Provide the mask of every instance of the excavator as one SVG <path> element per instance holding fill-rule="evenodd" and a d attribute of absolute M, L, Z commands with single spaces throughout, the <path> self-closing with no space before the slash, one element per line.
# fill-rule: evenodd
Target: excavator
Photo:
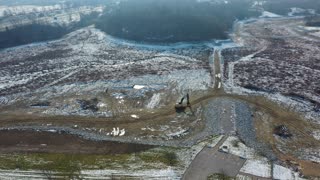
<path fill-rule="evenodd" d="M 191 108 L 190 97 L 188 92 L 187 95 L 183 97 L 182 97 L 181 101 L 177 104 L 175 105 L 175 109 L 177 113 L 185 113 L 185 111 L 188 107 L 189 108 L 192 110 Z M 187 104 L 184 104 L 184 100 L 187 99 Z"/>

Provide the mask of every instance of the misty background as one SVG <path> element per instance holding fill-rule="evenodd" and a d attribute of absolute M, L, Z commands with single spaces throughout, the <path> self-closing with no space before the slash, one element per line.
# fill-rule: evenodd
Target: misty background
<path fill-rule="evenodd" d="M 108 34 L 116 37 L 140 42 L 155 43 L 170 43 L 186 41 L 206 41 L 214 39 L 228 39 L 228 34 L 232 29 L 232 25 L 236 21 L 260 16 L 264 10 L 265 11 L 287 16 L 292 10 L 292 8 L 299 8 L 303 10 L 295 10 L 296 15 L 301 15 L 314 16 L 320 12 L 320 1 L 316 0 L 269 0 L 265 1 L 245 0 L 9 0 L 0 0 L 0 49 L 31 43 L 57 39 L 77 29 L 92 25 Z M 319 22 L 309 22 L 316 26 Z"/>

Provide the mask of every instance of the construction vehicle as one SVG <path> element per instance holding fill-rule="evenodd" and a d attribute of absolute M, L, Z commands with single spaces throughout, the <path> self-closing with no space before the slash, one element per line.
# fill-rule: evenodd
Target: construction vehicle
<path fill-rule="evenodd" d="M 190 108 L 191 110 L 191 106 L 189 93 L 187 93 L 187 95 L 183 97 L 182 97 L 181 101 L 177 104 L 175 106 L 176 112 L 179 113 L 184 113 L 187 108 Z M 185 105 L 184 102 L 185 98 L 187 101 L 187 102 Z"/>

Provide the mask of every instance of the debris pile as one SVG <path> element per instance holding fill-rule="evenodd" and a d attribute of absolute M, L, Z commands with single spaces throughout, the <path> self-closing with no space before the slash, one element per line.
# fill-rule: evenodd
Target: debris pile
<path fill-rule="evenodd" d="M 100 109 L 97 106 L 98 102 L 98 99 L 96 98 L 89 100 L 78 100 L 76 101 L 80 104 L 80 108 L 83 110 L 91 110 L 92 112 L 96 112 Z"/>
<path fill-rule="evenodd" d="M 275 134 L 283 138 L 290 138 L 292 135 L 289 130 L 285 125 L 280 125 L 276 127 L 275 126 L 274 133 Z"/>

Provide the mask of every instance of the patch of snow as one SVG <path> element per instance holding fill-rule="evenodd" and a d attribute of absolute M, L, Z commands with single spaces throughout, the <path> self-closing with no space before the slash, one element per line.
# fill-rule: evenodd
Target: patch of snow
<path fill-rule="evenodd" d="M 167 134 L 167 136 L 171 138 L 184 136 L 186 133 L 187 135 L 188 129 L 183 129 L 180 127 L 179 126 L 178 131 L 170 133 Z"/>
<path fill-rule="evenodd" d="M 5 30 L 6 32 L 7 28 L 12 29 L 17 27 L 16 21 L 19 20 L 18 26 L 23 26 L 33 24 L 35 20 L 40 24 L 55 26 L 66 26 L 73 23 L 80 22 L 82 15 L 88 15 L 94 12 L 102 13 L 104 6 L 93 7 L 89 6 L 82 6 L 78 8 L 68 9 L 63 9 L 58 5 L 56 6 L 22 6 L 12 7 L 0 6 L 0 18 L 9 14 L 8 18 L 4 17 L 5 18 L 3 23 L 1 23 L 0 32 Z M 29 17 L 33 17 L 30 13 L 38 13 L 42 12 L 46 15 L 42 17 L 38 17 L 35 19 Z M 50 11 L 55 11 L 55 13 L 51 13 Z M 21 16 L 22 14 L 26 14 L 26 16 Z M 54 20 L 52 19 L 57 18 Z M 1 15 L 2 12 L 2 16 Z"/>
<path fill-rule="evenodd" d="M 320 27 L 304 26 L 299 26 L 299 27 L 309 31 L 320 31 Z"/>
<path fill-rule="evenodd" d="M 118 136 L 120 132 L 120 130 L 118 126 L 117 128 L 113 128 L 112 132 L 110 134 L 114 136 Z"/>
<path fill-rule="evenodd" d="M 107 106 L 107 104 L 100 102 L 97 104 L 97 107 L 102 108 Z"/>
<path fill-rule="evenodd" d="M 238 137 L 234 136 L 231 136 L 227 138 L 225 142 L 221 145 L 219 149 L 226 152 L 243 158 L 250 159 L 254 159 L 255 157 L 255 153 L 254 149 L 248 147 L 244 144 L 242 143 Z M 227 149 L 226 149 L 222 147 L 227 147 Z"/>
<path fill-rule="evenodd" d="M 135 179 L 167 179 L 178 180 L 181 174 L 174 169 L 169 167 L 170 168 L 164 169 L 159 169 L 137 170 L 85 170 L 81 170 L 80 174 L 82 178 L 87 179 L 111 179 L 115 177 L 125 177 L 127 176 L 132 177 Z M 11 170 L 0 170 L 0 179 L 4 180 L 21 179 L 47 179 L 47 178 L 43 173 L 42 171 L 33 171 Z M 57 179 L 63 179 L 64 177 L 61 173 L 55 172 L 51 172 L 52 174 L 52 178 Z"/>
<path fill-rule="evenodd" d="M 314 138 L 320 141 L 320 130 L 315 130 L 317 131 L 313 131 L 313 132 L 312 134 Z"/>
<path fill-rule="evenodd" d="M 289 180 L 294 179 L 294 176 L 291 170 L 285 167 L 278 165 L 275 164 L 273 168 L 273 178 L 281 180 Z"/>
<path fill-rule="evenodd" d="M 58 130 L 50 129 L 48 130 L 47 131 L 47 132 L 56 133 L 57 131 Z"/>
<path fill-rule="evenodd" d="M 291 8 L 291 12 L 288 13 L 288 16 L 293 16 L 298 15 L 302 13 L 307 13 L 312 15 L 316 14 L 316 11 L 313 9 L 305 9 L 294 7 L 295 8 Z"/>
<path fill-rule="evenodd" d="M 154 93 L 150 101 L 147 105 L 148 110 L 149 109 L 153 109 L 159 105 L 161 99 L 160 98 L 162 94 L 160 93 L 156 93 L 155 95 Z"/>
<path fill-rule="evenodd" d="M 0 17 L 3 17 L 7 15 L 14 16 L 21 14 L 36 13 L 48 11 L 58 10 L 62 9 L 62 6 L 57 4 L 58 5 L 48 6 L 35 6 L 31 5 L 15 6 L 0 6 Z"/>
<path fill-rule="evenodd" d="M 133 118 L 137 119 L 141 118 L 137 115 L 134 114 L 130 116 Z"/>
<path fill-rule="evenodd" d="M 217 78 L 221 78 L 221 73 L 217 74 L 216 75 Z"/>
<path fill-rule="evenodd" d="M 241 172 L 254 175 L 257 176 L 267 178 L 271 178 L 271 165 L 268 161 L 267 158 L 259 158 L 255 159 L 248 159 L 245 163 L 243 167 L 241 168 L 240 172 Z"/>
<path fill-rule="evenodd" d="M 123 130 L 120 130 L 120 134 L 119 135 L 120 137 L 125 135 L 126 132 L 125 129 L 121 129 Z"/>
<path fill-rule="evenodd" d="M 30 171 L 12 170 L 0 170 L 0 179 L 3 180 L 23 179 L 46 179 L 45 175 L 41 175 L 44 174 L 40 171 Z"/>
<path fill-rule="evenodd" d="M 259 7 L 264 5 L 267 1 L 254 1 L 252 7 Z"/>
<path fill-rule="evenodd" d="M 142 85 L 134 85 L 133 88 L 139 90 L 141 90 L 142 89 L 146 87 Z"/>
<path fill-rule="evenodd" d="M 207 143 L 207 147 L 208 147 L 212 148 L 216 146 L 223 137 L 222 135 L 216 138 L 214 138 Z"/>
<path fill-rule="evenodd" d="M 266 11 L 264 11 L 260 17 L 261 18 L 273 18 L 282 17 L 280 15 Z"/>
<path fill-rule="evenodd" d="M 125 177 L 126 175 L 132 177 L 140 177 L 144 179 L 167 179 L 178 180 L 180 175 L 181 174 L 177 174 L 177 173 L 174 169 L 169 167 L 170 168 L 165 169 L 161 169 L 153 170 L 154 169 L 146 170 L 137 170 L 133 171 L 127 170 L 82 170 L 81 173 L 84 177 L 99 177 L 112 176 L 110 175 L 117 176 L 121 176 Z"/>

